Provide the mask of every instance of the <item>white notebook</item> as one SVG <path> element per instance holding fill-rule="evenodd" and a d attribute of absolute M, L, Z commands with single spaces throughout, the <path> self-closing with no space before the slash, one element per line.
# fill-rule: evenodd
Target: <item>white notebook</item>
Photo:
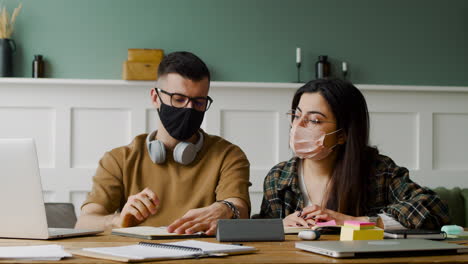
<path fill-rule="evenodd" d="M 37 246 L 12 246 L 0 247 L 0 260 L 10 259 L 21 260 L 59 260 L 65 257 L 71 257 L 72 255 L 64 251 L 63 247 L 59 245 L 39 245 Z"/>
<path fill-rule="evenodd" d="M 207 237 L 203 232 L 199 232 L 192 234 L 184 234 L 170 233 L 167 231 L 167 227 L 163 226 L 159 227 L 145 226 L 137 226 L 133 227 L 112 229 L 112 235 L 119 235 L 123 236 L 134 237 L 144 239 L 148 239 L 152 240 L 157 239 L 168 239 L 181 238 L 185 239 L 194 238 Z"/>
<path fill-rule="evenodd" d="M 217 257 L 230 255 L 251 253 L 257 250 L 253 247 L 241 246 L 235 245 L 214 243 L 192 240 L 186 240 L 172 243 L 153 243 L 141 242 L 135 245 L 112 247 L 84 248 L 77 251 L 72 251 L 73 254 L 96 258 L 101 258 L 127 262 L 134 262 L 155 260 L 191 258 L 208 257 Z"/>

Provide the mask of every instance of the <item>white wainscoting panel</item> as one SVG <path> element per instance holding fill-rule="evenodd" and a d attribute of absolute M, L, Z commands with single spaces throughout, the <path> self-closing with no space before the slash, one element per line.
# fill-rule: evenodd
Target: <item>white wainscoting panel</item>
<path fill-rule="evenodd" d="M 103 153 L 117 146 L 126 145 L 132 138 L 130 133 L 131 129 L 130 110 L 122 109 L 90 109 L 74 108 L 72 111 L 72 130 L 71 139 L 72 161 L 71 168 L 96 168 L 96 160 L 102 157 Z"/>
<path fill-rule="evenodd" d="M 55 155 L 54 151 L 55 141 L 55 111 L 53 108 L 37 107 L 0 107 L 0 122 L 2 126 L 0 130 L 0 138 L 35 137 L 40 167 L 47 168 L 53 168 L 55 163 Z"/>
<path fill-rule="evenodd" d="M 278 151 L 277 144 L 270 144 L 273 142 L 278 142 L 278 137 L 277 133 L 279 120 L 278 121 L 279 112 L 236 110 L 222 110 L 221 115 L 221 131 L 220 135 L 230 141 L 234 142 L 242 148 L 245 152 L 249 154 L 248 158 L 251 163 L 260 168 L 269 168 L 273 164 L 278 161 Z M 257 129 L 248 129 L 253 127 Z"/>
<path fill-rule="evenodd" d="M 443 170 L 468 170 L 468 134 L 466 133 L 468 130 L 468 113 L 461 114 L 457 113 L 445 114 L 435 113 L 434 116 L 434 169 Z"/>
<path fill-rule="evenodd" d="M 151 103 L 149 92 L 154 82 L 132 82 L 116 80 L 91 80 L 0 78 L 0 138 L 23 137 L 35 138 L 38 150 L 45 202 L 73 202 L 78 215 L 81 204 L 92 185 L 92 178 L 98 163 L 104 152 L 116 147 L 128 144 L 136 135 L 156 130 L 158 116 Z M 468 139 L 468 87 L 402 86 L 376 85 L 357 85 L 366 97 L 371 119 L 370 143 L 378 146 L 381 153 L 390 156 L 398 165 L 409 167 L 412 179 L 424 186 L 468 187 Z M 212 82 L 210 92 L 214 102 L 205 116 L 202 128 L 209 133 L 222 136 L 243 149 L 250 161 L 252 213 L 258 213 L 262 197 L 263 179 L 272 166 L 291 157 L 288 141 L 289 135 L 289 124 L 285 114 L 289 110 L 294 93 L 301 84 L 283 83 Z"/>
<path fill-rule="evenodd" d="M 393 158 L 400 165 L 414 170 L 419 169 L 418 160 L 418 145 L 419 147 L 418 137 L 419 119 L 417 113 L 388 113 L 370 112 L 370 144 L 376 146 L 381 150 L 385 150 L 385 154 Z"/>

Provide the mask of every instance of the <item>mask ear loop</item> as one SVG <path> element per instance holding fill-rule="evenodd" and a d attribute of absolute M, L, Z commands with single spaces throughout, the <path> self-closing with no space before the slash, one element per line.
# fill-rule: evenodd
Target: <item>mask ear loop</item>
<path fill-rule="evenodd" d="M 339 129 L 329 133 L 325 134 L 325 136 L 328 135 L 330 135 L 342 130 L 342 128 Z"/>
<path fill-rule="evenodd" d="M 342 130 L 342 128 L 339 129 L 329 133 L 325 134 L 325 136 L 333 134 L 338 132 Z M 332 150 L 338 145 L 340 144 L 337 143 L 331 147 L 328 148 L 331 150 Z"/>
<path fill-rule="evenodd" d="M 158 91 L 155 89 L 155 92 L 157 96 L 157 100 L 155 101 L 159 101 L 159 108 L 156 109 L 159 114 L 161 106 L 161 105 L 165 103 L 163 102 L 161 97 Z"/>

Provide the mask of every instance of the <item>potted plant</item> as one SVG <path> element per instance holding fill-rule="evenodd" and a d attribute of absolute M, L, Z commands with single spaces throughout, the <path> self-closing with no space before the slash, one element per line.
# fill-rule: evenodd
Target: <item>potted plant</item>
<path fill-rule="evenodd" d="M 13 35 L 15 21 L 22 7 L 21 3 L 13 12 L 10 20 L 10 16 L 5 6 L 1 7 L 0 16 L 0 77 L 10 77 L 13 75 L 12 66 L 12 55 L 16 50 L 16 46 L 15 42 L 11 38 L 12 33 Z"/>

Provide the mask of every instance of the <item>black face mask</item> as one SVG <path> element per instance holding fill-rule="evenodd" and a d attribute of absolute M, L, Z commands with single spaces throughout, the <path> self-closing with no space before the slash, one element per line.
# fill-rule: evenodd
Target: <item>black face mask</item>
<path fill-rule="evenodd" d="M 199 129 L 202 123 L 204 116 L 205 112 L 198 111 L 192 108 L 178 108 L 171 106 L 165 104 L 161 102 L 161 106 L 158 110 L 159 116 L 162 123 L 165 128 L 170 135 L 174 138 L 180 141 L 184 141 L 188 139 L 196 133 Z"/>

